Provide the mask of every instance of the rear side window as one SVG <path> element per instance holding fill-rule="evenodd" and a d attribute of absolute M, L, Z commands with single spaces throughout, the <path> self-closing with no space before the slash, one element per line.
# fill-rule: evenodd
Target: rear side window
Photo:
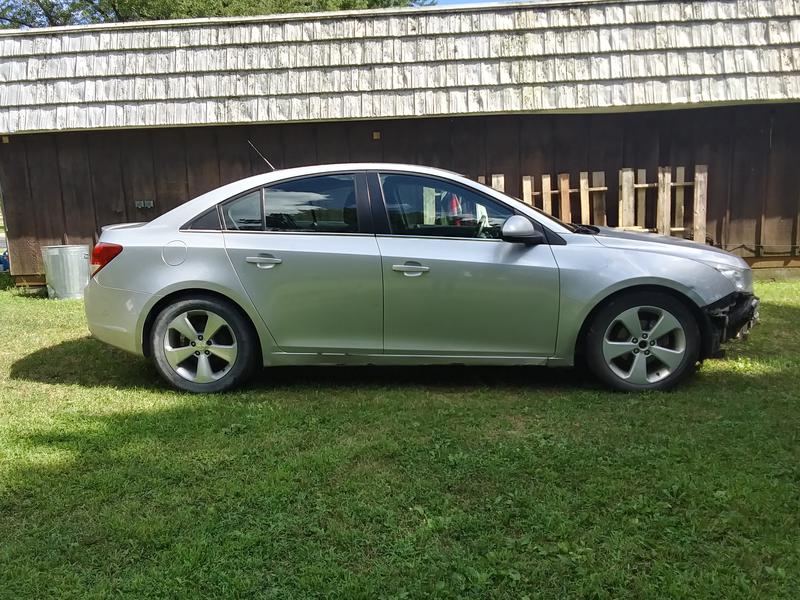
<path fill-rule="evenodd" d="M 189 225 L 188 229 L 193 230 L 217 231 L 221 229 L 217 207 L 215 206 L 199 216 Z"/>
<path fill-rule="evenodd" d="M 265 226 L 268 231 L 339 233 L 349 233 L 358 232 L 355 178 L 354 174 L 336 174 L 309 177 L 282 182 L 265 188 Z"/>
<path fill-rule="evenodd" d="M 259 189 L 234 199 L 222 205 L 222 212 L 226 230 L 239 231 L 264 231 L 264 223 L 262 207 L 262 191 Z"/>

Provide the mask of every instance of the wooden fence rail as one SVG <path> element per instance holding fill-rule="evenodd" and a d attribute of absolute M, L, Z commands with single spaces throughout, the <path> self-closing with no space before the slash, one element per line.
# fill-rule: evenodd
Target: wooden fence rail
<path fill-rule="evenodd" d="M 691 238 L 701 243 L 706 243 L 706 221 L 708 170 L 707 165 L 695 165 L 694 170 L 694 181 L 686 181 L 686 166 L 667 166 L 658 168 L 655 181 L 648 182 L 646 169 L 623 168 L 619 172 L 618 211 L 615 226 L 628 230 L 654 231 L 664 235 L 678 235 Z M 541 187 L 536 190 L 536 177 L 529 175 L 522 176 L 521 187 L 521 200 L 567 222 L 578 222 L 582 224 L 608 225 L 606 173 L 602 171 L 579 172 L 577 187 L 572 185 L 571 174 L 559 173 L 556 177 L 557 186 L 553 188 L 553 177 L 549 174 L 540 175 Z M 505 175 L 493 173 L 490 177 L 490 186 L 499 191 L 505 190 Z M 647 202 L 648 190 L 656 190 L 655 216 L 647 213 L 652 204 Z M 693 188 L 691 212 L 686 211 L 686 188 Z M 572 215 L 572 198 L 576 193 L 579 198 L 579 214 Z M 486 183 L 486 177 L 478 176 L 479 183 Z M 655 227 L 647 228 L 646 223 L 655 223 Z"/>

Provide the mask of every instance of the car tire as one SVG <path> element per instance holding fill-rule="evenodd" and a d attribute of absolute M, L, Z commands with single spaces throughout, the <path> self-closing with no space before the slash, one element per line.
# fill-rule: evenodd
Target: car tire
<path fill-rule="evenodd" d="M 653 291 L 639 291 L 616 296 L 604 303 L 591 320 L 585 338 L 585 358 L 590 371 L 600 380 L 614 389 L 624 391 L 668 390 L 674 387 L 694 372 L 700 354 L 701 338 L 696 319 L 686 304 L 668 293 Z"/>
<path fill-rule="evenodd" d="M 162 309 L 155 319 L 151 333 L 151 354 L 158 373 L 174 388 L 195 393 L 213 393 L 226 391 L 246 383 L 256 367 L 259 355 L 257 336 L 249 322 L 239 309 L 230 302 L 209 296 L 180 300 Z"/>

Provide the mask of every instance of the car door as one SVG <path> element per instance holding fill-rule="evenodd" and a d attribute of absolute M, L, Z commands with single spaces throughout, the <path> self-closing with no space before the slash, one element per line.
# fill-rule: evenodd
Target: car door
<path fill-rule="evenodd" d="M 380 258 L 375 236 L 368 232 L 370 215 L 367 203 L 365 173 L 324 174 L 291 179 L 248 192 L 221 205 L 226 249 L 239 278 L 280 348 L 287 352 L 373 353 L 382 351 L 382 288 Z"/>
<path fill-rule="evenodd" d="M 558 269 L 549 245 L 529 246 L 501 241 L 500 233 L 503 222 L 515 212 L 512 208 L 492 198 L 449 180 L 400 172 L 370 174 L 370 195 L 384 197 L 388 231 L 376 236 L 381 254 L 384 282 L 384 346 L 386 354 L 406 354 L 468 356 L 549 356 L 554 352 L 558 323 L 559 287 Z M 381 215 L 376 215 L 376 228 Z"/>

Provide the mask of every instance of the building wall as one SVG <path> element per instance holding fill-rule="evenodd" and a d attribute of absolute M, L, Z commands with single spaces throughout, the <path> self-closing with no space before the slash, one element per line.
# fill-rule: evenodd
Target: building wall
<path fill-rule="evenodd" d="M 538 183 L 542 174 L 570 173 L 576 182 L 579 171 L 607 171 L 609 225 L 616 224 L 619 168 L 646 168 L 651 182 L 659 165 L 687 166 L 689 179 L 695 164 L 709 164 L 708 232 L 716 243 L 746 256 L 797 254 L 800 205 L 800 103 L 601 115 L 514 115 L 294 124 L 150 129 L 17 135 L 0 144 L 0 181 L 13 273 L 18 276 L 42 273 L 40 245 L 93 242 L 102 225 L 128 221 L 146 221 L 216 186 L 268 169 L 247 143 L 249 138 L 278 168 L 308 164 L 356 161 L 406 162 L 443 167 L 473 177 L 505 174 L 506 192 L 519 196 L 522 175 L 533 175 Z M 153 201 L 154 208 L 136 208 L 141 201 Z"/>
<path fill-rule="evenodd" d="M 506 6 L 440 7 L 230 19 L 208 19 L 25 30 L 0 32 L 0 133 L 166 126 L 342 120 L 511 113 L 660 109 L 668 107 L 800 100 L 800 0 L 556 0 Z"/>

